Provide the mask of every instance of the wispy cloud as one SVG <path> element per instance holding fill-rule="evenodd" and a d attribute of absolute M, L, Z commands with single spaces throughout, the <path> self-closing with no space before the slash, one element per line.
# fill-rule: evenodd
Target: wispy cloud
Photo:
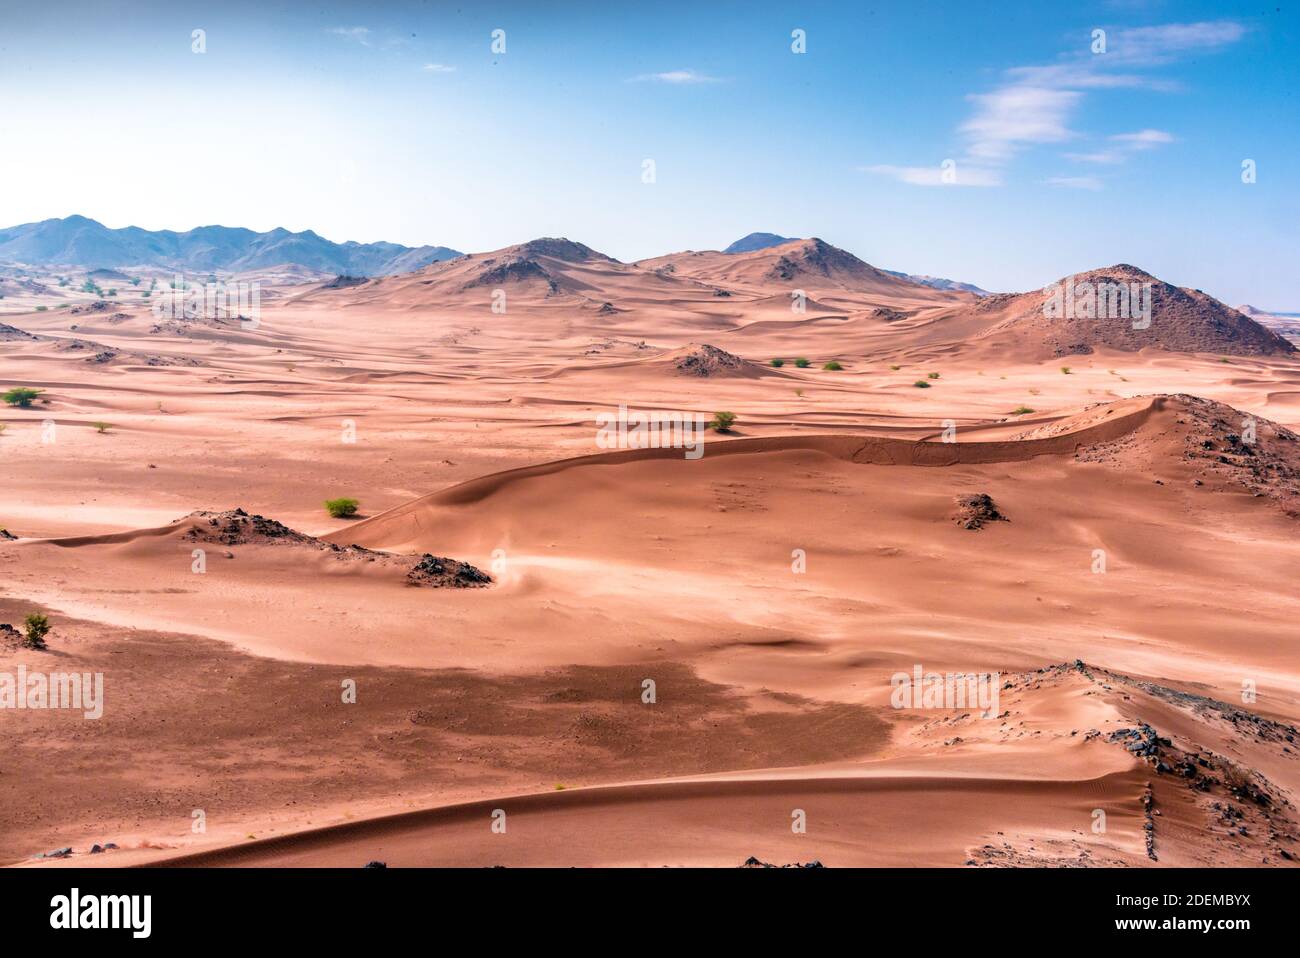
<path fill-rule="evenodd" d="M 368 27 L 358 26 L 353 27 L 334 27 L 329 29 L 329 33 L 357 42 L 364 46 L 371 46 L 371 32 Z"/>
<path fill-rule="evenodd" d="M 1245 25 L 1229 20 L 1220 20 L 1181 24 L 1170 24 L 1122 29 L 1114 32 L 1105 55 L 1126 63 L 1152 65 L 1168 62 L 1180 54 L 1190 52 L 1210 51 L 1239 41 L 1247 32 Z"/>
<path fill-rule="evenodd" d="M 1131 150 L 1150 150 L 1158 146 L 1174 142 L 1173 135 L 1165 131 L 1153 129 L 1145 129 L 1140 131 L 1113 135 L 1109 138 Z"/>
<path fill-rule="evenodd" d="M 457 67 L 438 63 L 426 63 L 421 67 L 421 71 L 442 74 L 447 74 L 456 72 Z"/>
<path fill-rule="evenodd" d="M 1163 145 L 1174 142 L 1176 138 L 1168 132 L 1154 129 L 1147 129 L 1135 132 L 1111 135 L 1108 140 L 1116 146 L 1102 151 L 1080 153 L 1070 152 L 1063 154 L 1064 158 L 1076 162 L 1107 165 L 1117 165 L 1125 162 L 1132 153 L 1151 150 Z"/>
<path fill-rule="evenodd" d="M 1074 152 L 1063 153 L 1064 158 L 1075 162 L 1104 165 L 1114 165 L 1124 162 L 1126 156 L 1118 150 L 1105 150 L 1101 151 L 1080 153 Z"/>
<path fill-rule="evenodd" d="M 1058 176 L 1046 178 L 1045 182 L 1050 185 L 1066 188 L 1094 191 L 1099 191 L 1103 189 L 1103 183 L 1099 178 L 1092 176 Z"/>
<path fill-rule="evenodd" d="M 941 166 L 905 166 L 878 164 L 860 167 L 859 171 L 890 177 L 900 182 L 916 186 L 959 186 L 982 187 L 997 186 L 1001 184 L 1001 176 L 997 171 L 973 165 L 959 164 L 952 167 L 950 173 Z"/>
<path fill-rule="evenodd" d="M 1002 83 L 987 93 L 970 94 L 967 98 L 974 106 L 973 113 L 957 130 L 964 139 L 968 158 L 990 165 L 1004 164 L 1028 146 L 1065 142 L 1080 136 L 1070 124 L 1090 91 L 1132 88 L 1169 91 L 1179 88 L 1168 80 L 1138 72 L 1170 61 L 1185 53 L 1210 51 L 1238 41 L 1246 32 L 1245 27 L 1231 20 L 1185 24 L 1172 24 L 1112 31 L 1107 52 L 1098 54 L 1080 52 L 1056 64 L 1016 66 L 1003 72 Z M 1123 151 L 1150 149 L 1173 141 L 1172 135 L 1154 129 L 1113 136 L 1115 149 L 1073 154 L 1080 162 L 1111 163 L 1123 161 Z"/>
<path fill-rule="evenodd" d="M 959 128 L 967 138 L 969 155 L 980 160 L 998 162 L 1008 160 L 1022 145 L 1061 142 L 1073 136 L 1066 124 L 1066 120 L 1084 94 L 1076 91 L 1029 85 L 1017 84 L 1000 88 L 990 93 L 971 95 L 967 98 L 976 104 L 975 114 Z"/>
<path fill-rule="evenodd" d="M 693 69 L 679 69 L 658 73 L 642 74 L 632 78 L 632 82 L 654 82 L 681 85 L 700 84 L 721 82 L 721 78 L 700 73 Z"/>

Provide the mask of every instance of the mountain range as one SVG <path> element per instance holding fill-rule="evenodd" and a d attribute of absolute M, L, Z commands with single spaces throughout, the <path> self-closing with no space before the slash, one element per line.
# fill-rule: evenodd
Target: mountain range
<path fill-rule="evenodd" d="M 84 216 L 74 215 L 0 230 L 0 261 L 35 266 L 71 266 L 98 268 L 147 266 L 179 269 L 239 271 L 261 269 L 289 263 L 328 273 L 371 276 L 407 272 L 461 255 L 458 251 L 442 246 L 410 247 L 394 243 L 334 243 L 309 230 L 295 233 L 280 227 L 266 232 L 220 226 L 203 226 L 184 232 L 146 230 L 134 226 L 114 230 Z"/>
<path fill-rule="evenodd" d="M 729 245 L 721 252 L 731 255 L 746 253 L 779 246 L 795 241 L 796 238 L 765 232 L 755 232 L 747 235 Z M 891 275 L 922 285 L 941 290 L 970 292 L 981 296 L 990 295 L 988 291 L 972 284 L 940 277 L 889 270 L 882 270 Z"/>
<path fill-rule="evenodd" d="M 80 267 L 98 270 L 127 267 L 158 267 L 187 270 L 249 271 L 288 264 L 340 275 L 371 277 L 413 272 L 464 254 L 444 246 L 410 247 L 394 243 L 334 243 L 309 230 L 295 233 L 280 227 L 263 233 L 237 227 L 203 226 L 184 232 L 147 230 L 136 227 L 112 229 L 90 218 L 75 215 L 0 229 L 0 263 L 48 267 Z M 766 232 L 752 232 L 721 251 L 733 256 L 782 246 L 797 240 Z M 888 274 L 931 288 L 988 295 L 987 291 L 971 284 L 932 276 L 885 270 Z"/>

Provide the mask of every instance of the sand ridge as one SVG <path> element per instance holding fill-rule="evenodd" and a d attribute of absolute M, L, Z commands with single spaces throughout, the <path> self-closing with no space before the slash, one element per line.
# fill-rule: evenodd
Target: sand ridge
<path fill-rule="evenodd" d="M 1095 343 L 1064 361 L 1036 322 L 1001 327 L 1021 305 L 907 282 L 813 239 L 741 254 L 683 253 L 625 265 L 569 240 L 545 239 L 357 284 L 283 275 L 258 323 L 159 323 L 142 301 L 70 316 L 50 311 L 9 315 L 1 342 L 6 383 L 43 390 L 31 409 L 5 407 L 0 447 L 8 478 L 0 512 L 0 623 L 43 609 L 54 623 L 50 653 L 0 646 L 0 669 L 76 666 L 104 672 L 108 707 L 98 726 L 42 711 L 6 712 L 20 746 L 0 777 L 2 859 L 17 864 L 50 847 L 119 844 L 93 864 L 463 864 L 738 865 L 747 858 L 839 864 L 1048 865 L 1290 864 L 1296 851 L 1294 727 L 1300 717 L 1295 648 L 1295 432 L 1300 422 L 1300 370 L 1289 352 L 1224 350 L 1219 339 Z M 738 417 L 731 434 L 709 430 L 698 461 L 676 448 L 600 449 L 597 416 L 620 408 Z M 891 677 L 924 671 L 1002 675 L 998 715 L 893 707 Z M 72 337 L 117 354 L 182 356 L 176 364 L 95 362 L 49 343 Z M 1224 315 L 1188 293 L 1193 308 L 1162 329 L 1201 334 Z M 463 567 L 492 579 L 481 588 L 412 588 L 415 565 L 455 586 Z M 953 511 L 985 495 L 1006 520 L 964 529 Z M 321 503 L 339 495 L 361 500 L 357 518 L 332 519 Z M 503 836 L 489 828 L 497 807 L 514 823 Z M 191 831 L 193 809 L 208 809 L 209 831 Z M 807 812 L 807 832 L 791 831 L 792 810 Z M 346 679 L 357 681 L 356 704 L 340 699 Z"/>

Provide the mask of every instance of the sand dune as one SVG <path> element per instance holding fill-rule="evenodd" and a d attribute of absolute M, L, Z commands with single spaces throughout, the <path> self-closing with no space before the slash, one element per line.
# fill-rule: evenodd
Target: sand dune
<path fill-rule="evenodd" d="M 281 285 L 257 324 L 157 320 L 142 300 L 73 316 L 53 310 L 15 315 L 0 333 L 6 383 L 43 390 L 30 408 L 4 407 L 0 623 L 43 608 L 54 624 L 48 653 L 0 643 L 0 669 L 74 667 L 104 672 L 108 706 L 99 723 L 41 711 L 8 712 L 17 745 L 0 776 L 0 857 L 12 864 L 66 844 L 80 865 L 91 841 L 120 845 L 93 864 L 488 864 L 737 865 L 746 858 L 835 864 L 1048 865 L 1288 864 L 1296 853 L 1294 728 L 1300 707 L 1294 640 L 1300 366 L 1241 315 L 1190 291 L 1160 288 L 1149 338 L 1041 323 L 1041 294 L 983 298 L 908 283 L 814 239 L 743 253 L 682 253 L 627 265 L 574 242 L 544 239 L 359 284 Z M 620 409 L 738 419 L 730 436 L 708 430 L 699 459 L 678 448 L 600 448 L 597 419 Z M 891 678 L 920 666 L 927 672 L 1001 675 L 999 714 L 893 706 Z M 426 576 L 456 578 L 463 563 L 492 577 L 475 588 L 421 588 L 409 575 L 427 553 Z M 960 503 L 982 495 L 1004 519 L 971 526 Z M 358 519 L 332 519 L 322 502 L 345 495 L 361 500 Z M 116 357 L 91 363 L 74 340 Z M 191 830 L 193 809 L 207 809 L 208 831 Z M 494 808 L 510 820 L 504 836 L 490 830 Z M 357 681 L 357 703 L 340 701 L 343 681 Z M 807 833 L 791 831 L 793 810 L 807 813 Z"/>

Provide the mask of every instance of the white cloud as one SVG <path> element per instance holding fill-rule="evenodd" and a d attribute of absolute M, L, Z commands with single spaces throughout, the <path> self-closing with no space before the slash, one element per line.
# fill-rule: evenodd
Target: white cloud
<path fill-rule="evenodd" d="M 438 63 L 426 63 L 421 68 L 422 71 L 442 74 L 452 73 L 456 72 L 457 67 Z"/>
<path fill-rule="evenodd" d="M 981 167 L 964 164 L 956 164 L 952 169 L 953 174 L 948 180 L 944 179 L 945 170 L 940 166 L 902 166 L 883 164 L 878 164 L 858 168 L 862 172 L 888 176 L 902 183 L 918 186 L 958 186 L 987 187 L 1001 185 L 1001 177 L 996 171 Z"/>
<path fill-rule="evenodd" d="M 1098 177 L 1088 176 L 1055 176 L 1045 180 L 1046 184 L 1066 188 L 1099 191 L 1103 189 L 1102 181 Z"/>
<path fill-rule="evenodd" d="M 1136 132 L 1111 135 L 1108 140 L 1116 145 L 1115 148 L 1086 153 L 1066 152 L 1063 157 L 1074 162 L 1104 165 L 1117 165 L 1125 162 L 1132 153 L 1150 150 L 1162 145 L 1175 142 L 1175 137 L 1168 132 L 1154 129 L 1146 129 Z"/>
<path fill-rule="evenodd" d="M 1075 91 L 1023 85 L 1010 85 L 986 94 L 977 94 L 967 97 L 977 104 L 975 115 L 959 128 L 969 138 L 968 151 L 971 156 L 985 161 L 1002 161 L 1010 158 L 1022 144 L 1061 142 L 1072 135 L 1066 125 L 1066 119 L 1083 95 Z"/>
<path fill-rule="evenodd" d="M 1149 150 L 1158 146 L 1174 142 L 1173 135 L 1164 131 L 1152 129 L 1146 129 L 1136 132 L 1111 135 L 1110 140 L 1123 144 L 1127 148 L 1133 150 Z"/>
<path fill-rule="evenodd" d="M 356 26 L 358 27 L 337 27 L 331 28 L 328 32 L 341 37 L 355 41 L 364 46 L 370 46 L 370 35 L 371 31 L 366 27 Z"/>
<path fill-rule="evenodd" d="M 1107 165 L 1122 163 L 1126 157 L 1118 151 L 1110 150 L 1087 153 L 1076 153 L 1068 152 L 1062 155 L 1067 159 L 1076 162 Z"/>
<path fill-rule="evenodd" d="M 657 82 L 680 85 L 710 83 L 721 82 L 719 78 L 700 73 L 692 69 L 679 69 L 665 72 L 639 75 L 633 78 L 633 82 Z"/>
<path fill-rule="evenodd" d="M 1234 21 L 1221 20 L 1181 24 L 1172 24 L 1122 29 L 1114 32 L 1105 57 L 1127 63 L 1156 64 L 1167 62 L 1180 53 L 1212 50 L 1238 41 L 1247 33 L 1246 27 Z"/>

